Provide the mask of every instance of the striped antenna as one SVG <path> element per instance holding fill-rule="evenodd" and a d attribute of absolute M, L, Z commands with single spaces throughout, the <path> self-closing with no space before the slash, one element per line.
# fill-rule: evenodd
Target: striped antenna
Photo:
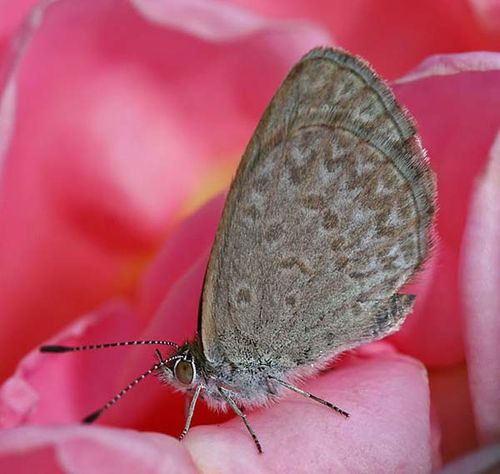
<path fill-rule="evenodd" d="M 40 346 L 40 352 L 45 353 L 58 353 L 82 351 L 100 349 L 123 346 L 144 345 L 165 345 L 177 348 L 179 347 L 176 343 L 168 341 L 156 340 L 139 340 L 135 341 L 128 341 L 108 343 L 76 346 L 50 345 Z"/>
<path fill-rule="evenodd" d="M 147 371 L 140 375 L 121 390 L 112 398 L 107 402 L 99 409 L 89 415 L 82 420 L 83 423 L 89 424 L 95 421 L 102 413 L 110 408 L 115 404 L 128 392 L 139 383 L 154 372 L 162 368 L 167 366 L 166 364 L 171 361 L 184 357 L 180 355 L 175 355 L 165 360 L 160 360 L 160 362 L 154 365 Z"/>

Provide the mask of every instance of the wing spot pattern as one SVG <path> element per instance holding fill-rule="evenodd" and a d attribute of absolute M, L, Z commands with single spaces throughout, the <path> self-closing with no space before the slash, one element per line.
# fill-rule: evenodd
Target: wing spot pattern
<path fill-rule="evenodd" d="M 303 275 L 311 275 L 315 272 L 308 266 L 306 261 L 299 258 L 295 256 L 289 256 L 291 257 L 286 257 L 280 260 L 280 266 L 285 269 L 292 270 L 290 269 L 297 268 Z"/>

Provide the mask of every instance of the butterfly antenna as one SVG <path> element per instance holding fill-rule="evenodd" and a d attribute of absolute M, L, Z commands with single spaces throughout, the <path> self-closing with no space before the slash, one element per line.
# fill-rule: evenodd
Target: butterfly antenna
<path fill-rule="evenodd" d="M 137 340 L 135 341 L 128 341 L 108 343 L 76 346 L 50 345 L 45 345 L 40 347 L 40 352 L 45 353 L 53 353 L 76 352 L 80 351 L 100 349 L 123 346 L 146 345 L 165 345 L 177 348 L 179 347 L 176 343 L 168 341 L 158 340 Z"/>
<path fill-rule="evenodd" d="M 148 370 L 136 378 L 120 391 L 100 408 L 87 416 L 82 421 L 83 423 L 88 424 L 92 423 L 104 412 L 110 408 L 115 404 L 128 392 L 147 377 L 156 371 L 163 367 L 166 367 L 166 364 L 171 361 L 178 359 L 183 357 L 179 355 L 176 355 L 161 361 L 154 365 Z"/>

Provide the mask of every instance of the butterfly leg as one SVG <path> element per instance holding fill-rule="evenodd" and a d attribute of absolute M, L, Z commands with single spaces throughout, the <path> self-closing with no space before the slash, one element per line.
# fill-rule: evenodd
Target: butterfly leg
<path fill-rule="evenodd" d="M 266 381 L 267 388 L 269 393 L 272 395 L 277 395 L 277 391 L 275 386 L 269 378 L 267 378 Z"/>
<path fill-rule="evenodd" d="M 185 418 L 186 420 L 189 415 L 189 413 L 191 405 L 193 398 L 193 394 L 191 393 L 186 392 L 184 396 L 184 410 Z"/>
<path fill-rule="evenodd" d="M 180 441 L 185 437 L 188 432 L 190 428 L 192 419 L 194 412 L 196 404 L 202 389 L 205 388 L 200 383 L 196 388 L 196 389 L 190 403 L 185 422 L 184 428 L 179 438 Z"/>
<path fill-rule="evenodd" d="M 246 416 L 233 400 L 225 389 L 219 386 L 219 391 L 224 399 L 230 406 L 233 410 L 242 420 L 253 439 L 259 453 L 262 454 L 262 448 L 260 443 L 253 429 L 249 423 Z"/>
<path fill-rule="evenodd" d="M 332 409 L 347 418 L 351 415 L 338 407 L 329 402 L 301 389 L 290 384 L 286 382 L 271 376 L 270 379 L 274 380 L 283 386 L 307 398 L 309 398 L 326 406 Z"/>

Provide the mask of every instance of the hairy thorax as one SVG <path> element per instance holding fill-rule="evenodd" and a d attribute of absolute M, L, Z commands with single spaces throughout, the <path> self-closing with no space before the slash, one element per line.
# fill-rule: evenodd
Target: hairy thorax
<path fill-rule="evenodd" d="M 281 388 L 275 385 L 270 377 L 279 377 L 283 375 L 282 371 L 278 371 L 265 361 L 241 362 L 228 360 L 223 357 L 216 357 L 210 360 L 205 356 L 199 337 L 187 343 L 180 348 L 178 353 L 188 353 L 192 359 L 196 372 L 196 377 L 191 387 L 186 387 L 170 377 L 160 377 L 167 382 L 174 385 L 177 389 L 189 393 L 196 389 L 197 384 L 203 385 L 202 397 L 210 407 L 224 410 L 228 407 L 220 391 L 222 387 L 239 406 L 254 407 L 266 405 L 278 398 Z"/>

